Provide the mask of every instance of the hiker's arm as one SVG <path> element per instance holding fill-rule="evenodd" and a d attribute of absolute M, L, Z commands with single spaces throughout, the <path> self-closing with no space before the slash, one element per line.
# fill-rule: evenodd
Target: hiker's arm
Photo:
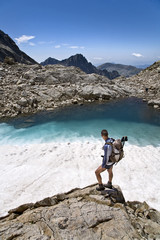
<path fill-rule="evenodd" d="M 107 153 L 108 149 L 108 147 L 106 144 L 104 147 L 104 155 L 102 164 L 102 168 L 106 167 L 105 166 L 108 162 L 109 158 Z"/>

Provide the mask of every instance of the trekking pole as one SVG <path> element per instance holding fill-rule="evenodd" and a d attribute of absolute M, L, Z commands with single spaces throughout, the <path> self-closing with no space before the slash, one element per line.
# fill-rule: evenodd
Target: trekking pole
<path fill-rule="evenodd" d="M 128 141 L 128 137 L 126 135 L 124 138 L 124 135 L 121 139 L 122 144 L 124 147 L 125 141 Z"/>

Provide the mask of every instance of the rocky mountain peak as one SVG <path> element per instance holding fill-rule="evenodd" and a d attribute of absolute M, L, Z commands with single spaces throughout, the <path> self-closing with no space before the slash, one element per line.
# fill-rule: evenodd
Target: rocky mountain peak
<path fill-rule="evenodd" d="M 68 61 L 80 62 L 80 61 L 84 63 L 84 64 L 88 63 L 87 59 L 81 54 L 77 54 L 75 55 L 74 55 L 68 58 Z"/>
<path fill-rule="evenodd" d="M 58 64 L 60 61 L 54 58 L 49 57 L 49 59 L 48 57 L 45 61 L 45 64 L 41 63 L 41 65 L 45 65 L 54 64 Z"/>
<path fill-rule="evenodd" d="M 110 71 L 105 70 L 101 70 L 96 68 L 92 63 L 88 62 L 86 58 L 81 54 L 77 54 L 61 61 L 59 61 L 53 58 L 49 58 L 47 59 L 43 62 L 41 62 L 41 65 L 46 66 L 44 65 L 53 64 L 60 64 L 66 66 L 73 66 L 78 67 L 83 71 L 88 74 L 94 73 L 105 76 L 110 79 L 113 79 L 121 75 L 116 71 L 108 72 Z"/>

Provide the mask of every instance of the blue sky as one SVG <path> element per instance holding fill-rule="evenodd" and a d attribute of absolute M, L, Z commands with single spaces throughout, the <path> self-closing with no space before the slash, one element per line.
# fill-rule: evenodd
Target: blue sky
<path fill-rule="evenodd" d="M 0 0 L 0 29 L 2 30 L 15 40 L 21 50 L 25 52 L 39 62 L 44 60 L 49 57 L 53 57 L 59 59 L 69 58 L 68 57 L 77 53 L 82 53 L 88 60 L 97 65 L 106 62 L 111 62 L 138 65 L 143 64 L 150 64 L 157 60 L 160 60 L 160 0 L 56 0 L 5 0 Z"/>

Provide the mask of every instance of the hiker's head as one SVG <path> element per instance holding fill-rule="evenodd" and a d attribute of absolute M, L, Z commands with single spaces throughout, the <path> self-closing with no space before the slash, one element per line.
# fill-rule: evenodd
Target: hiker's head
<path fill-rule="evenodd" d="M 108 139 L 108 131 L 105 129 L 104 128 L 101 132 L 101 135 L 104 140 Z"/>

